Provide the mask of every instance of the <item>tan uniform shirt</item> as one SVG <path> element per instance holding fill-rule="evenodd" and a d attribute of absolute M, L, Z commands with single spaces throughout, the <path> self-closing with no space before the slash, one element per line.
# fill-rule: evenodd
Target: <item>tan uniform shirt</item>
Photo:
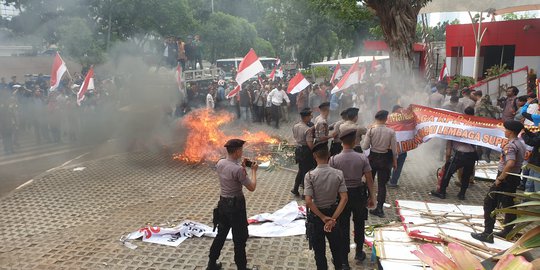
<path fill-rule="evenodd" d="M 393 155 L 397 157 L 397 144 L 395 131 L 392 129 L 385 126 L 387 125 L 376 125 L 368 130 L 366 135 L 362 143 L 362 148 L 365 150 L 370 149 L 371 152 L 380 153 L 386 153 L 390 150 L 392 150 Z"/>
<path fill-rule="evenodd" d="M 340 192 L 347 192 L 347 190 L 344 179 L 343 172 L 333 168 L 327 164 L 319 165 L 313 170 L 306 174 L 304 180 L 304 195 L 312 197 L 315 204 L 319 209 L 326 209 L 336 204 L 336 200 Z"/>
<path fill-rule="evenodd" d="M 314 138 L 315 142 L 323 141 L 322 140 L 321 138 L 329 135 L 329 129 L 328 124 L 326 119 L 325 119 L 320 115 L 315 118 L 314 123 Z"/>
<path fill-rule="evenodd" d="M 220 159 L 216 165 L 217 172 L 220 182 L 221 189 L 221 193 L 220 193 L 222 197 L 230 197 L 243 196 L 242 187 L 247 185 L 251 183 L 251 181 L 247 175 L 245 168 L 240 165 L 238 161 L 227 158 L 227 159 Z"/>
<path fill-rule="evenodd" d="M 334 168 L 342 171 L 343 173 L 347 189 L 348 188 L 353 188 L 358 187 L 362 185 L 362 176 L 366 173 L 372 170 L 368 159 L 366 155 L 358 153 L 351 149 L 344 149 L 341 153 L 330 158 L 329 165 Z"/>
<path fill-rule="evenodd" d="M 332 124 L 331 127 L 333 127 L 333 132 L 337 135 L 333 141 L 335 143 L 341 143 L 341 140 L 339 138 L 339 129 L 341 125 L 346 121 L 344 120 L 338 120 L 338 121 Z"/>
<path fill-rule="evenodd" d="M 308 125 L 303 122 L 299 122 L 293 126 L 292 130 L 294 139 L 295 139 L 297 145 L 307 145 L 307 134 L 310 129 Z"/>
<path fill-rule="evenodd" d="M 352 129 L 356 129 L 357 130 L 356 135 L 355 146 L 361 145 L 360 144 L 365 134 L 366 134 L 367 130 L 366 128 L 362 127 L 361 127 L 357 124 L 349 120 L 347 120 L 339 126 L 339 131 L 340 133 L 346 130 Z"/>

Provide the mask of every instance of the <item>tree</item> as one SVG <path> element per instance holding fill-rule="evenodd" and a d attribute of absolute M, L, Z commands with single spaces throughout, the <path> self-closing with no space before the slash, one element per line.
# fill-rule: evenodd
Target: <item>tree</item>
<path fill-rule="evenodd" d="M 536 15 L 534 14 L 525 13 L 520 15 L 513 13 L 507 13 L 503 15 L 502 16 L 502 20 L 505 21 L 516 20 L 531 19 L 536 18 Z"/>
<path fill-rule="evenodd" d="M 227 58 L 237 56 L 241 57 L 250 50 L 249 49 L 254 47 L 257 35 L 255 27 L 246 20 L 242 18 L 235 17 L 231 15 L 220 12 L 212 13 L 207 22 L 203 25 L 201 33 L 206 52 L 209 57 L 205 57 L 212 61 L 221 58 Z"/>
<path fill-rule="evenodd" d="M 385 40 L 390 50 L 391 64 L 391 69 L 393 76 L 399 81 L 409 81 L 405 79 L 411 76 L 412 71 L 413 55 L 413 47 L 416 37 L 416 29 L 419 11 L 423 7 L 431 0 L 362 0 L 366 5 L 374 10 L 380 21 L 381 28 L 384 34 Z"/>
<path fill-rule="evenodd" d="M 100 63 L 103 59 L 103 44 L 95 41 L 95 37 L 93 31 L 88 26 L 88 22 L 81 18 L 71 18 L 67 20 L 58 28 L 59 44 L 64 54 L 74 59 L 84 67 L 88 67 L 90 65 Z"/>

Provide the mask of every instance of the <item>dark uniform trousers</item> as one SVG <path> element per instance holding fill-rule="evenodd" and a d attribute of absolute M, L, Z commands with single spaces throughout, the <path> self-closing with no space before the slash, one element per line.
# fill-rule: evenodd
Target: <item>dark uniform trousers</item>
<path fill-rule="evenodd" d="M 298 162 L 299 169 L 295 179 L 295 183 L 293 189 L 294 191 L 298 191 L 299 187 L 303 184 L 304 177 L 308 172 L 316 167 L 316 162 L 311 151 L 307 145 L 297 146 L 295 153 L 295 157 L 297 164 Z"/>
<path fill-rule="evenodd" d="M 348 201 L 342 213 L 339 218 L 339 222 L 343 236 L 343 251 L 344 255 L 343 260 L 348 260 L 348 254 L 350 251 L 350 218 L 352 213 L 354 228 L 354 241 L 356 245 L 357 254 L 361 251 L 364 243 L 365 237 L 364 230 L 365 232 L 365 221 L 368 217 L 367 204 L 368 194 L 365 185 L 360 187 L 350 188 L 348 186 Z"/>
<path fill-rule="evenodd" d="M 463 172 L 461 180 L 461 185 L 460 194 L 464 195 L 469 185 L 469 181 L 474 170 L 475 163 L 477 159 L 477 152 L 462 152 L 456 151 L 453 158 L 449 161 L 445 163 L 445 174 L 439 188 L 439 192 L 445 194 L 451 178 L 455 172 L 461 168 L 463 168 Z"/>
<path fill-rule="evenodd" d="M 342 144 L 338 142 L 332 142 L 330 149 L 330 155 L 333 156 L 339 154 L 342 150 Z"/>
<path fill-rule="evenodd" d="M 501 194 L 492 193 L 490 192 L 497 191 L 515 193 L 519 184 L 521 180 L 520 177 L 512 175 L 507 175 L 506 179 L 502 181 L 498 187 L 494 184 L 490 188 L 484 200 L 484 204 L 483 207 L 484 211 L 485 233 L 492 233 L 493 231 L 496 220 L 494 216 L 491 215 L 494 210 L 499 207 L 499 204 L 502 208 L 506 208 L 514 205 L 513 197 Z M 516 214 L 505 214 L 504 220 L 504 224 L 511 222 L 516 219 Z M 512 226 L 508 226 L 504 229 L 509 231 L 514 227 Z M 498 172 L 497 176 L 499 176 L 501 172 Z"/>
<path fill-rule="evenodd" d="M 377 177 L 378 188 L 377 195 L 377 208 L 382 209 L 383 205 L 385 201 L 387 190 L 386 185 L 390 178 L 391 169 L 393 160 L 392 151 L 388 151 L 387 153 L 382 153 L 370 152 L 369 157 L 368 157 L 372 171 L 373 178 Z"/>
<path fill-rule="evenodd" d="M 275 128 L 279 128 L 280 115 L 281 105 L 276 105 L 272 104 L 271 107 L 271 114 L 272 120 L 276 121 L 275 122 Z"/>
<path fill-rule="evenodd" d="M 315 256 L 316 264 L 318 270 L 324 270 L 328 269 L 327 261 L 326 256 L 326 247 L 325 236 L 328 241 L 330 245 L 331 252 L 335 269 L 341 269 L 343 261 L 343 254 L 342 233 L 341 228 L 339 223 L 335 226 L 331 232 L 324 232 L 324 223 L 319 217 L 312 213 L 309 214 L 312 215 L 312 219 L 314 223 L 313 244 L 313 248 Z M 324 215 L 328 216 L 332 216 L 336 208 L 337 207 L 330 207 L 332 208 L 319 209 Z"/>
<path fill-rule="evenodd" d="M 246 269 L 247 261 L 245 248 L 248 237 L 248 227 L 245 201 L 244 197 L 225 198 L 221 197 L 218 203 L 219 219 L 217 235 L 212 244 L 209 256 L 210 262 L 216 262 L 220 255 L 221 250 L 226 240 L 226 238 L 231 228 L 232 228 L 232 232 L 234 247 L 234 259 L 237 269 Z"/>

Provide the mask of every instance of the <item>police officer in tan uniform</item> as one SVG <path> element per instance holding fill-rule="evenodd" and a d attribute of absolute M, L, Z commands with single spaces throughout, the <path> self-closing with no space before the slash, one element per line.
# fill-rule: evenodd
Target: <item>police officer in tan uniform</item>
<path fill-rule="evenodd" d="M 383 209 L 387 191 L 386 186 L 390 178 L 391 169 L 397 167 L 397 144 L 396 135 L 394 130 L 386 126 L 386 122 L 389 114 L 389 112 L 385 110 L 380 110 L 375 115 L 375 122 L 368 130 L 362 142 L 362 146 L 363 150 L 371 149 L 368 157 L 372 169 L 373 177 L 377 176 L 378 187 L 377 196 L 377 208 L 368 212 L 381 218 L 385 216 Z"/>
<path fill-rule="evenodd" d="M 313 170 L 307 173 L 304 180 L 304 192 L 306 204 L 310 211 L 308 215 L 308 222 L 312 224 L 313 231 L 309 233 L 308 237 L 310 237 L 314 250 L 317 269 L 328 269 L 325 253 L 326 246 L 324 238 L 328 239 L 333 259 L 333 263 L 336 269 L 343 269 L 343 245 L 341 228 L 338 224 L 338 219 L 348 201 L 347 190 L 342 172 L 336 169 L 332 168 L 328 165 L 329 154 L 328 143 L 324 141 L 316 144 L 313 149 L 313 153 L 317 163 L 317 167 Z M 336 199 L 339 195 L 339 203 L 336 205 Z"/>
<path fill-rule="evenodd" d="M 218 203 L 217 212 L 218 225 L 218 233 L 211 246 L 207 270 L 212 270 L 221 269 L 221 263 L 216 263 L 219 257 L 227 236 L 232 227 L 232 232 L 234 247 L 234 259 L 237 269 L 246 270 L 247 261 L 245 249 L 248 236 L 247 220 L 245 199 L 243 194 L 242 187 L 244 186 L 250 191 L 255 191 L 257 180 L 256 173 L 259 165 L 245 160 L 241 162 L 243 151 L 243 146 L 245 141 L 238 139 L 230 139 L 225 145 L 227 152 L 227 158 L 219 160 L 216 166 L 221 188 L 220 199 Z M 246 171 L 246 167 L 251 167 L 252 179 L 249 178 Z"/>
<path fill-rule="evenodd" d="M 313 131 L 308 134 L 309 135 L 307 139 L 316 143 L 323 141 L 327 141 L 334 136 L 330 135 L 328 122 L 328 118 L 330 111 L 330 102 L 324 102 L 319 105 L 320 115 L 314 119 L 314 124 Z"/>
<path fill-rule="evenodd" d="M 316 167 L 316 163 L 313 157 L 311 149 L 313 148 L 313 142 L 307 139 L 309 132 L 313 125 L 311 121 L 312 117 L 312 112 L 310 108 L 304 108 L 300 113 L 301 121 L 294 125 L 292 130 L 293 132 L 293 136 L 296 142 L 295 159 L 298 164 L 299 169 L 298 170 L 293 188 L 290 192 L 296 196 L 300 196 L 298 189 L 303 183 L 304 177 L 306 173 Z"/>
<path fill-rule="evenodd" d="M 365 240 L 365 222 L 368 216 L 368 208 L 374 207 L 375 201 L 375 195 L 370 163 L 366 156 L 353 150 L 356 136 L 356 129 L 350 129 L 344 131 L 340 134 L 343 146 L 343 149 L 341 153 L 330 158 L 329 165 L 343 172 L 349 200 L 348 201 L 342 214 L 339 221 L 344 237 L 343 245 L 344 249 L 344 264 L 348 264 L 348 255 L 350 251 L 350 219 L 352 215 L 354 226 L 354 241 L 356 244 L 356 250 L 355 259 L 359 261 L 365 260 L 366 255 L 362 248 Z M 362 182 L 362 176 L 367 180 Z"/>
<path fill-rule="evenodd" d="M 329 130 L 333 131 L 334 133 L 334 138 L 331 144 L 330 151 L 330 156 L 334 156 L 340 153 L 343 149 L 341 143 L 339 129 L 342 124 L 347 120 L 347 108 L 340 113 L 340 115 L 342 119 L 337 121 L 329 126 Z"/>
<path fill-rule="evenodd" d="M 363 152 L 361 145 L 361 142 L 364 135 L 366 134 L 367 130 L 366 128 L 359 125 L 358 122 L 359 117 L 358 116 L 359 109 L 357 108 L 351 107 L 346 110 L 347 112 L 347 119 L 344 123 L 340 125 L 339 130 L 340 133 L 344 130 L 352 129 L 356 129 L 357 130 L 356 135 L 354 151 L 361 153 Z"/>

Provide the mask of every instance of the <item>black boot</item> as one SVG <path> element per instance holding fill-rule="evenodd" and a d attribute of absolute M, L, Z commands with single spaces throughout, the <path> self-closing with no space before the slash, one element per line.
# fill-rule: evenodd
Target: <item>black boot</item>
<path fill-rule="evenodd" d="M 446 199 L 446 193 L 444 192 L 440 192 L 436 190 L 433 190 L 429 193 L 433 196 L 437 197 L 441 199 Z"/>
<path fill-rule="evenodd" d="M 493 234 L 491 233 L 481 232 L 483 233 L 471 233 L 471 235 L 473 238 L 483 242 L 492 243 L 494 243 L 493 236 Z"/>
<path fill-rule="evenodd" d="M 356 252 L 355 259 L 356 260 L 361 262 L 365 260 L 366 258 L 366 253 L 362 250 L 359 251 L 361 252 Z"/>
<path fill-rule="evenodd" d="M 207 270 L 221 270 L 222 268 L 222 263 L 220 262 L 212 262 L 214 263 L 209 262 L 209 264 L 206 269 Z"/>
<path fill-rule="evenodd" d="M 377 216 L 381 218 L 384 218 L 385 216 L 383 209 L 382 211 L 382 206 L 381 208 L 377 207 L 376 209 L 370 210 L 369 211 L 370 214 Z"/>

